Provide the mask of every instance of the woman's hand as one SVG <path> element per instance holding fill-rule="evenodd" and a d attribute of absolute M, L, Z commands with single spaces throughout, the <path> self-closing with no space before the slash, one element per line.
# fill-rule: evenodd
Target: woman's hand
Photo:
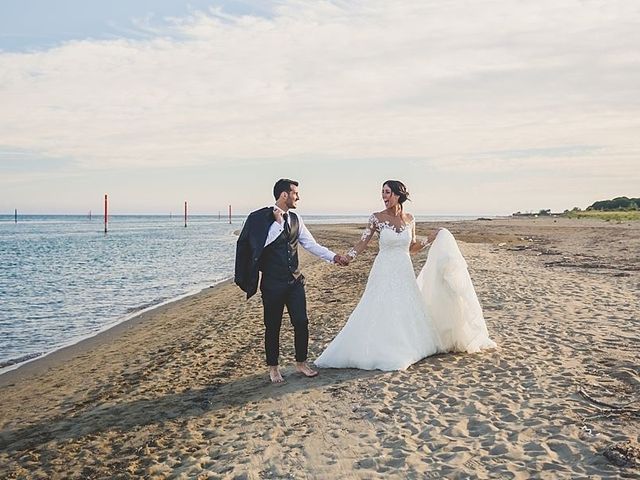
<path fill-rule="evenodd" d="M 411 255 L 416 254 L 423 250 L 426 246 L 423 241 L 414 241 L 416 242 L 412 242 L 409 248 L 409 251 Z"/>

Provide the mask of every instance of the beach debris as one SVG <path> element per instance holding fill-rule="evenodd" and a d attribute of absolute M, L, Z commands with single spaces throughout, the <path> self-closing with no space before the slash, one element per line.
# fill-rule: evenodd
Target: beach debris
<path fill-rule="evenodd" d="M 332 386 L 328 388 L 327 387 L 327 392 L 334 398 L 341 398 L 345 396 L 349 391 L 347 386 Z"/>
<path fill-rule="evenodd" d="M 625 442 L 621 442 L 606 448 L 603 453 L 603 454 L 608 461 L 620 467 L 640 467 L 640 447 L 637 443 L 630 441 Z"/>
<path fill-rule="evenodd" d="M 599 399 L 585 389 L 584 384 L 578 388 L 577 393 L 590 403 L 597 410 L 593 413 L 582 417 L 583 422 L 588 421 L 592 421 L 596 419 L 616 419 L 621 420 L 625 419 L 640 418 L 640 409 L 635 408 L 637 401 L 634 397 L 623 403 L 613 403 Z M 614 394 L 615 393 L 600 387 L 600 393 Z M 592 389 L 597 386 L 591 385 Z"/>
<path fill-rule="evenodd" d="M 630 405 L 634 403 L 633 401 L 618 405 L 602 401 L 595 398 L 589 393 L 585 389 L 583 385 L 578 388 L 578 393 L 584 398 L 590 402 L 596 405 L 616 410 L 619 409 L 624 409 Z"/>
<path fill-rule="evenodd" d="M 506 242 L 502 242 L 497 245 L 501 247 L 506 245 Z"/>

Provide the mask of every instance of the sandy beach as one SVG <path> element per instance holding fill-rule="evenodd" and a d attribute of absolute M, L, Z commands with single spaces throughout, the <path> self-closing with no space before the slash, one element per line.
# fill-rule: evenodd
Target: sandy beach
<path fill-rule="evenodd" d="M 102 334 L 0 376 L 0 478 L 77 479 L 111 478 L 282 479 L 467 479 L 510 479 L 639 478 L 640 420 L 640 224 L 556 218 L 484 220 L 418 225 L 419 236 L 440 225 L 454 233 L 464 254 L 493 339 L 499 348 L 477 354 L 445 354 L 428 357 L 402 372 L 321 369 L 319 377 L 310 379 L 293 372 L 293 334 L 287 318 L 283 323 L 281 360 L 287 383 L 270 385 L 264 364 L 262 310 L 259 294 L 248 301 L 231 281 L 145 313 Z M 374 242 L 349 267 L 341 268 L 303 254 L 310 322 L 310 360 L 315 359 L 340 329 L 361 296 L 377 247 Z M 361 225 L 311 225 L 310 229 L 320 242 L 342 253 L 360 237 Z M 426 250 L 413 258 L 417 273 L 426 260 Z"/>

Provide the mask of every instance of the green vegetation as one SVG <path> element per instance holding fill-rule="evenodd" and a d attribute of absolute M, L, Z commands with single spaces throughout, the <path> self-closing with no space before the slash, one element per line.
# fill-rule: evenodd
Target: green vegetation
<path fill-rule="evenodd" d="M 622 197 L 617 197 L 611 200 L 604 200 L 595 202 L 586 209 L 588 210 L 611 211 L 628 211 L 633 210 L 637 211 L 640 206 L 640 198 L 629 198 L 624 196 Z"/>
<path fill-rule="evenodd" d="M 640 220 L 640 210 L 617 211 L 588 210 L 584 211 L 575 209 L 570 211 L 565 211 L 563 215 L 568 218 L 583 218 L 602 219 L 608 221 L 627 221 Z"/>
<path fill-rule="evenodd" d="M 610 221 L 625 221 L 640 220 L 640 198 L 617 197 L 611 200 L 603 200 L 595 202 L 584 211 L 575 206 L 571 211 L 565 210 L 563 216 L 570 218 L 595 218 Z"/>
<path fill-rule="evenodd" d="M 585 210 L 574 206 L 572 210 L 565 210 L 562 214 L 558 213 L 554 213 L 549 209 L 542 209 L 535 213 L 522 213 L 519 211 L 511 215 L 518 217 L 529 217 L 562 216 L 568 218 L 585 218 L 600 219 L 608 221 L 619 221 L 617 222 L 640 220 L 640 198 L 617 197 L 611 200 L 606 200 L 596 201 Z"/>

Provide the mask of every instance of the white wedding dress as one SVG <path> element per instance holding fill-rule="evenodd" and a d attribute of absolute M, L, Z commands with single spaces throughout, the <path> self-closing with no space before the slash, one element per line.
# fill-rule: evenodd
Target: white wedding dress
<path fill-rule="evenodd" d="M 450 233 L 444 229 L 439 232 L 431 248 L 427 262 L 416 280 L 409 252 L 413 234 L 413 221 L 398 231 L 391 225 L 373 220 L 379 233 L 379 252 L 373 264 L 363 296 L 340 332 L 314 363 L 320 368 L 355 368 L 369 370 L 379 369 L 384 371 L 403 370 L 423 358 L 434 354 L 453 350 L 472 351 L 496 345 L 489 339 L 480 307 L 463 259 Z"/>

